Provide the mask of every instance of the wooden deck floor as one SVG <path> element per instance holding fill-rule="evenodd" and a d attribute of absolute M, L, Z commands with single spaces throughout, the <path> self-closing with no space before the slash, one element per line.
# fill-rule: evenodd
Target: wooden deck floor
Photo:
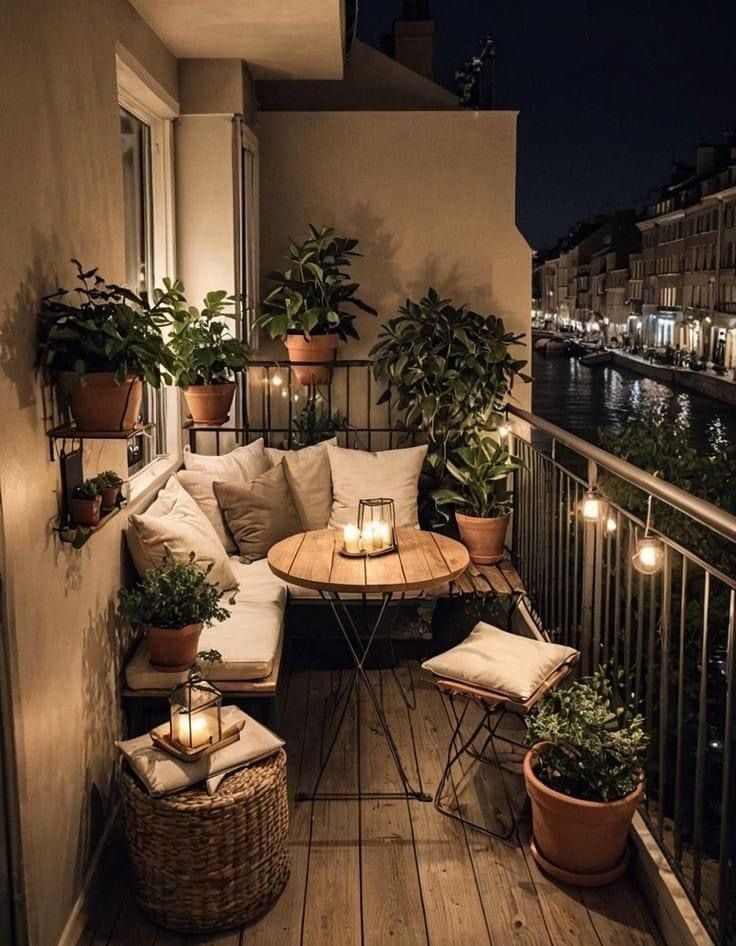
<path fill-rule="evenodd" d="M 629 946 L 653 946 L 662 942 L 643 900 L 629 877 L 598 891 L 558 885 L 539 872 L 528 851 L 528 819 L 521 817 L 521 847 L 501 844 L 438 814 L 430 803 L 366 800 L 359 802 L 292 803 L 291 828 L 292 875 L 284 894 L 264 918 L 241 930 L 206 936 L 178 935 L 157 929 L 140 913 L 133 902 L 129 871 L 120 843 L 111 846 L 78 946 L 369 946 Z M 304 670 L 290 673 L 276 727 L 288 740 L 290 795 L 312 787 L 331 712 L 331 695 L 341 678 L 337 672 Z M 441 770 L 450 730 L 443 703 L 413 662 L 398 670 L 404 686 L 415 682 L 416 711 L 407 711 L 390 671 L 372 671 L 374 682 L 382 687 L 385 706 L 404 758 L 418 764 L 424 784 L 432 790 Z M 362 696 L 357 708 L 351 707 L 321 789 L 371 791 L 398 788 L 398 779 L 369 702 Z M 472 766 L 457 785 L 458 799 L 468 813 L 492 818 L 499 799 L 498 775 L 485 766 Z M 504 775 L 521 811 L 523 790 L 520 777 Z"/>

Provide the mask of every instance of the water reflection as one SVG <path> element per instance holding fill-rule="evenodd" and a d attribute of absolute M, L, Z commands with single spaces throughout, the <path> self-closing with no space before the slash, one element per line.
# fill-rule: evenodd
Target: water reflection
<path fill-rule="evenodd" d="M 613 366 L 587 368 L 572 358 L 549 359 L 538 355 L 533 362 L 533 409 L 535 413 L 593 443 L 600 443 L 600 429 L 605 428 L 622 429 L 648 408 L 660 410 L 688 430 L 692 443 L 699 447 L 720 443 L 736 442 L 736 410 L 702 395 L 668 387 L 656 381 Z"/>

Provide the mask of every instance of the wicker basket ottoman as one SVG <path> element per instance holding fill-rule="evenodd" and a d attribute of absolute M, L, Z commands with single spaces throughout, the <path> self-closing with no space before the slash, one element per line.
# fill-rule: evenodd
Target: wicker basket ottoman
<path fill-rule="evenodd" d="M 163 798 L 152 798 L 141 787 L 135 776 L 125 766 L 122 775 L 123 811 L 128 848 L 133 865 L 136 901 L 143 911 L 164 928 L 179 931 L 202 932 L 239 926 L 262 914 L 282 891 L 289 877 L 289 861 L 287 849 L 288 811 L 285 752 L 280 750 L 269 758 L 227 776 L 214 797 L 197 788 Z"/>

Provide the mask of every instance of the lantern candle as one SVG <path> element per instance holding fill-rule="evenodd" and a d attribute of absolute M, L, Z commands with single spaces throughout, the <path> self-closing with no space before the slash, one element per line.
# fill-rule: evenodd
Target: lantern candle
<path fill-rule="evenodd" d="M 367 552 L 373 552 L 376 548 L 376 542 L 377 536 L 374 522 L 369 522 L 362 530 L 360 534 L 362 549 Z"/>
<path fill-rule="evenodd" d="M 344 529 L 344 547 L 345 551 L 352 554 L 358 554 L 361 550 L 361 533 L 357 526 L 353 524 L 348 524 Z"/>
<path fill-rule="evenodd" d="M 196 748 L 212 742 L 212 734 L 206 718 L 202 715 L 191 715 L 183 713 L 176 717 L 176 726 L 175 739 L 181 745 L 187 748 Z"/>

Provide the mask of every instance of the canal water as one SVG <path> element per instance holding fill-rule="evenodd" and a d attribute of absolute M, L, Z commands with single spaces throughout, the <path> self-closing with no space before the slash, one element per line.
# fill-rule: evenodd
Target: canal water
<path fill-rule="evenodd" d="M 673 388 L 630 371 L 613 366 L 585 367 L 575 358 L 551 358 L 535 353 L 533 360 L 533 412 L 592 443 L 601 444 L 600 431 L 603 427 L 619 431 L 648 408 L 665 411 L 673 418 L 678 417 L 688 421 L 692 445 L 701 448 L 720 438 L 736 444 L 736 410 L 711 398 L 679 388 Z"/>

